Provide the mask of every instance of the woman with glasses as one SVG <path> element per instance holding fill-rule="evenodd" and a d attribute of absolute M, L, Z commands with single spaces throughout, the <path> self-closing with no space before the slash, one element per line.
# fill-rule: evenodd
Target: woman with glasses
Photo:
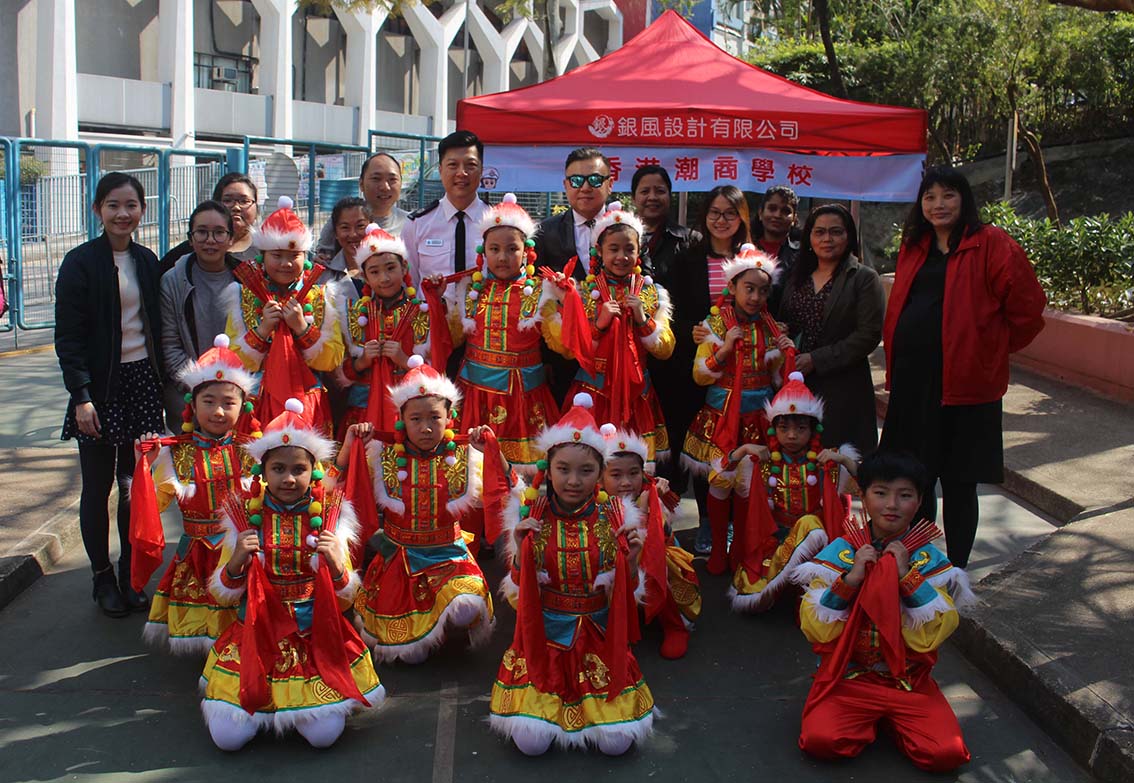
<path fill-rule="evenodd" d="M 239 261 L 254 259 L 258 253 L 252 244 L 252 234 L 259 217 L 258 212 L 258 190 L 253 180 L 244 174 L 235 172 L 224 175 L 218 182 L 213 191 L 212 200 L 220 203 L 231 213 L 233 221 L 231 243 L 228 252 Z M 163 273 L 173 268 L 176 262 L 193 251 L 190 240 L 186 240 L 172 248 L 160 261 Z"/>
<path fill-rule="evenodd" d="M 221 202 L 209 200 L 199 204 L 190 217 L 188 235 L 190 252 L 179 259 L 173 268 L 161 277 L 162 342 L 166 377 L 164 396 L 167 418 L 173 431 L 178 431 L 184 406 L 183 394 L 188 390 L 175 381 L 184 367 L 211 346 L 216 335 L 225 332 L 227 310 L 223 303 L 227 290 L 235 281 L 232 271 L 240 262 L 230 251 L 235 231 L 235 218 Z"/>
<path fill-rule="evenodd" d="M 877 420 L 869 357 L 881 340 L 885 300 L 882 285 L 875 270 L 858 262 L 858 232 L 851 213 L 840 204 L 825 204 L 812 210 L 804 223 L 799 254 L 785 281 L 777 318 L 788 325 L 788 335 L 781 339 L 797 347 L 796 369 L 804 374 L 806 386 L 824 401 L 822 444 L 835 449 L 849 442 L 863 455 L 877 447 Z"/>
<path fill-rule="evenodd" d="M 677 343 L 671 364 L 686 368 L 682 378 L 673 388 L 673 395 L 681 397 L 681 404 L 669 406 L 683 412 L 671 419 L 666 412 L 671 443 L 682 443 L 693 418 L 705 404 L 705 388 L 696 384 L 690 371 L 696 350 L 693 332 L 727 284 L 723 274 L 723 264 L 738 253 L 742 245 L 750 242 L 750 215 L 745 195 L 738 187 L 727 185 L 717 187 L 708 193 L 696 231 L 700 235 L 678 259 L 672 274 L 673 328 Z M 704 478 L 694 477 L 693 484 L 701 522 L 694 548 L 697 554 L 710 554 L 711 544 L 707 505 L 708 484 Z"/>

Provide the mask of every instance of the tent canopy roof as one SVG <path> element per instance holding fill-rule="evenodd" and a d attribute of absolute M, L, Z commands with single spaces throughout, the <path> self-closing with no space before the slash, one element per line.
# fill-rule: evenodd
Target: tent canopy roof
<path fill-rule="evenodd" d="M 622 48 L 553 80 L 517 90 L 461 100 L 458 105 L 457 126 L 475 132 L 486 144 L 537 145 L 551 144 L 706 147 L 750 147 L 834 154 L 925 153 L 927 121 L 924 110 L 878 105 L 835 98 L 797 84 L 728 55 L 674 11 L 668 11 Z"/>

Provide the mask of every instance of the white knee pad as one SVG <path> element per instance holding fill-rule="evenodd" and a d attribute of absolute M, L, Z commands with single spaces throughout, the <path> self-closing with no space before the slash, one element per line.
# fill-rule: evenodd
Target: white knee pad
<path fill-rule="evenodd" d="M 327 748 L 334 744 L 341 735 L 345 726 L 345 715 L 331 715 L 300 722 L 296 724 L 296 729 L 309 743 L 313 748 Z"/>
<path fill-rule="evenodd" d="M 546 753 L 552 743 L 552 737 L 550 734 L 544 735 L 536 735 L 522 732 L 513 735 L 512 739 L 519 750 L 529 756 L 538 756 Z"/>
<path fill-rule="evenodd" d="M 598 748 L 603 754 L 611 756 L 619 756 L 625 754 L 630 748 L 634 741 L 632 735 L 625 733 L 619 732 L 617 733 L 603 733 L 598 736 L 597 740 Z"/>
<path fill-rule="evenodd" d="M 207 721 L 208 728 L 215 745 L 220 749 L 226 751 L 235 751 L 240 749 L 252 739 L 257 732 L 257 726 L 250 720 L 236 720 L 228 715 L 212 715 Z"/>

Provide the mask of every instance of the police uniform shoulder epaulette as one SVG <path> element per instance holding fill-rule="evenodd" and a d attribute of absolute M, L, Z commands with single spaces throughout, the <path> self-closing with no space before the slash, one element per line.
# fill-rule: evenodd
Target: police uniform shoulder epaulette
<path fill-rule="evenodd" d="M 415 220 L 433 211 L 438 208 L 440 204 L 440 200 L 438 199 L 425 206 L 409 214 L 408 219 Z"/>

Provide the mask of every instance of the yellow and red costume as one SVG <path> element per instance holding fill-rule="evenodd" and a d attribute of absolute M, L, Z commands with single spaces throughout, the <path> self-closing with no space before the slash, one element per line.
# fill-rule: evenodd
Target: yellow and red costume
<path fill-rule="evenodd" d="M 345 348 L 331 286 L 316 283 L 323 269 L 306 261 L 298 279 L 289 286 L 281 286 L 270 280 L 259 261 L 245 261 L 234 270 L 238 283 L 231 286 L 227 307 L 226 331 L 232 346 L 256 381 L 252 396 L 256 417 L 261 421 L 270 421 L 282 413 L 287 399 L 300 399 L 310 424 L 326 436 L 334 431 L 325 384 L 316 373 L 332 373 L 342 364 Z M 310 233 L 290 208 L 290 199 L 280 199 L 283 206 L 266 219 L 253 239 L 260 250 L 308 250 L 311 242 Z M 282 319 L 267 340 L 255 331 L 261 322 L 264 305 L 269 301 L 285 302 L 294 298 L 302 304 L 308 328 L 297 336 Z"/>
<path fill-rule="evenodd" d="M 660 652 L 663 658 L 676 659 L 685 656 L 693 623 L 700 617 L 702 602 L 699 580 L 693 565 L 694 556 L 679 545 L 673 533 L 671 521 L 680 503 L 680 497 L 670 489 L 660 494 L 658 480 L 645 473 L 647 449 L 645 442 L 634 434 L 618 430 L 611 424 L 604 424 L 601 429 L 607 441 L 606 459 L 626 455 L 636 456 L 643 466 L 643 489 L 633 501 L 644 517 L 646 534 L 639 570 L 639 580 L 645 589 L 644 610 L 647 623 L 657 619 L 663 630 L 663 640 Z"/>
<path fill-rule="evenodd" d="M 506 194 L 503 201 L 491 209 L 476 229 L 482 238 L 494 229 L 509 228 L 518 230 L 525 240 L 525 257 L 518 276 L 507 280 L 498 279 L 484 267 L 483 253 L 478 253 L 477 270 L 446 290 L 448 317 L 454 345 L 466 344 L 465 354 L 456 380 L 463 396 L 461 419 L 463 428 L 491 425 L 505 457 L 518 473 L 533 474 L 538 457 L 533 444 L 537 434 L 556 419 L 559 411 L 547 383 L 541 352 L 543 340 L 554 341 L 552 321 L 546 318 L 557 310 L 550 285 L 535 277 L 534 222 L 516 202 L 514 194 Z"/>
<path fill-rule="evenodd" d="M 377 551 L 367 570 L 354 605 L 363 627 L 363 635 L 378 660 L 419 663 L 439 647 L 452 629 L 466 629 L 473 647 L 486 643 L 494 626 L 493 605 L 486 579 L 467 546 L 473 537 L 461 529 L 461 519 L 482 509 L 486 457 L 450 430 L 434 450 L 424 453 L 406 439 L 399 428 L 395 442 L 371 441 L 366 454 L 375 499 L 383 517 L 383 527 L 374 540 Z M 403 382 L 389 391 L 399 410 L 411 399 L 427 395 L 440 396 L 455 405 L 461 396 L 450 380 L 417 360 Z M 498 452 L 487 456 L 499 465 Z M 499 487 L 499 477 L 491 482 Z"/>
<path fill-rule="evenodd" d="M 513 567 L 500 588 L 517 609 L 516 633 L 501 662 L 491 695 L 490 726 L 528 754 L 542 753 L 553 743 L 568 749 L 592 745 L 609 754 L 620 754 L 652 732 L 654 702 L 629 645 L 638 639 L 634 570 L 627 553 L 626 534 L 642 525 L 639 510 L 601 492 L 578 509 L 564 509 L 554 497 L 546 498 L 526 490 L 524 505 L 512 502 L 506 520 L 506 542 Z M 603 454 L 603 443 L 591 417 L 577 405 L 541 438 L 541 446 L 582 442 Z M 541 525 L 518 545 L 512 532 L 520 519 L 537 519 Z"/>
<path fill-rule="evenodd" d="M 819 453 L 823 402 L 812 394 L 800 373 L 793 372 L 773 400 L 766 404 L 766 414 L 773 427 L 767 431 L 770 460 L 757 463 L 751 459 L 743 460 L 737 469 L 736 494 L 740 510 L 733 547 L 739 554 L 728 596 L 733 610 L 741 612 L 759 612 L 770 609 L 779 594 L 790 581 L 792 568 L 809 561 L 834 538 L 840 535 L 849 511 L 849 496 L 844 495 L 850 480 L 849 473 L 832 462 L 822 466 L 815 461 Z M 775 434 L 774 425 L 779 416 L 804 416 L 812 418 L 812 438 L 805 452 L 794 457 L 784 451 Z M 857 451 L 847 443 L 839 451 L 857 460 Z"/>
<path fill-rule="evenodd" d="M 137 461 L 132 489 L 131 521 L 132 561 L 131 576 L 140 591 L 164 559 L 165 540 L 160 514 L 176 501 L 183 520 L 183 531 L 174 556 L 163 575 L 152 600 L 143 638 L 150 645 L 179 654 L 205 653 L 236 617 L 236 606 L 219 603 L 208 589 L 209 579 L 220 563 L 223 529 L 220 520 L 221 500 L 229 494 L 247 489 L 253 460 L 239 446 L 260 434 L 240 435 L 230 432 L 215 438 L 194 425 L 192 403 L 195 394 L 212 384 L 231 384 L 246 395 L 253 382 L 224 335 L 218 335 L 213 346 L 184 368 L 177 379 L 189 390 L 181 435 L 140 443 L 141 458 Z M 247 428 L 258 431 L 259 426 L 253 418 Z M 241 414 L 246 416 L 250 407 L 245 403 Z"/>
<path fill-rule="evenodd" d="M 416 354 L 425 357 L 429 355 L 430 320 L 427 306 L 410 283 L 408 269 L 401 292 L 393 300 L 384 302 L 376 297 L 368 284 L 362 286 L 362 295 L 353 301 L 344 301 L 339 311 L 345 347 L 343 374 L 351 384 L 347 391 L 347 410 L 337 430 L 337 439 L 343 440 L 347 427 L 367 420 L 380 430 L 388 431 L 392 429 L 398 413 L 387 396 L 387 388 L 399 382 L 408 370 L 387 357 L 379 356 L 370 367 L 361 371 L 356 369 L 354 362 L 362 353 L 365 343 L 372 341 L 382 342 L 397 341 L 406 357 Z M 356 254 L 357 264 L 361 270 L 370 256 L 382 253 L 392 253 L 404 261 L 407 250 L 401 240 L 390 235 L 372 223 Z M 347 280 L 341 286 L 354 286 L 353 281 Z"/>
<path fill-rule="evenodd" d="M 719 574 L 738 564 L 737 547 L 729 552 L 728 527 L 733 518 L 733 490 L 736 479 L 735 468 L 729 461 L 732 451 L 743 444 L 765 444 L 769 422 L 764 407 L 774 394 L 783 357 L 776 345 L 778 329 L 773 318 L 763 308 L 752 317 L 735 308 L 731 297 L 723 294 L 702 323 L 710 334 L 699 344 L 692 372 L 697 384 L 708 387 L 705 404 L 694 418 L 687 432 L 682 455 L 683 466 L 695 475 L 708 476 L 710 487 L 707 505 L 712 539 L 712 553 L 706 566 L 710 573 Z M 778 272 L 776 261 L 749 244 L 744 244 L 737 256 L 723 264 L 724 278 L 730 282 L 751 270 L 762 270 L 773 283 Z M 716 354 L 725 343 L 726 334 L 732 327 L 740 327 L 741 336 L 723 363 L 717 361 Z"/>
<path fill-rule="evenodd" d="M 284 414 L 267 426 L 262 439 L 245 448 L 259 462 L 270 449 L 288 445 L 307 449 L 316 460 L 311 490 L 300 501 L 287 506 L 253 484 L 252 498 L 240 499 L 230 496 L 225 502 L 222 565 L 214 572 L 209 586 L 220 602 L 239 603 L 238 618 L 212 646 L 201 677 L 203 714 L 216 742 L 227 750 L 240 746 L 257 731 L 297 729 L 315 745 L 309 730 L 320 722 L 333 726 L 354 710 L 378 707 L 386 697 L 367 648 L 342 613 L 351 606 L 359 579 L 350 562 L 350 549 L 358 536 L 358 525 L 351 505 L 323 487 L 321 461 L 329 460 L 334 446 L 307 428 L 300 402 L 291 399 Z M 256 529 L 261 551 L 249 558 L 244 571 L 236 578 L 227 569 L 239 532 Z M 314 550 L 322 530 L 330 530 L 341 548 L 343 571 L 335 576 Z M 234 727 L 248 731 L 239 743 L 222 744 L 220 731 Z"/>
<path fill-rule="evenodd" d="M 920 769 L 935 772 L 952 770 L 970 759 L 955 715 L 931 675 L 939 647 L 958 626 L 957 609 L 974 601 L 966 575 L 929 542 L 910 547 L 910 571 L 901 579 L 893 554 L 884 554 L 869 569 L 862 584 L 856 589 L 845 582 L 858 548 L 871 540 L 867 530 L 861 540 L 851 541 L 852 535 L 835 539 L 812 561 L 793 570 L 792 579 L 806 588 L 800 614 L 801 629 L 822 661 L 805 706 L 799 743 L 802 750 L 823 759 L 855 757 L 875 739 L 879 722 L 888 725 L 900 750 Z M 890 540 L 879 540 L 872 543 L 880 553 Z"/>

